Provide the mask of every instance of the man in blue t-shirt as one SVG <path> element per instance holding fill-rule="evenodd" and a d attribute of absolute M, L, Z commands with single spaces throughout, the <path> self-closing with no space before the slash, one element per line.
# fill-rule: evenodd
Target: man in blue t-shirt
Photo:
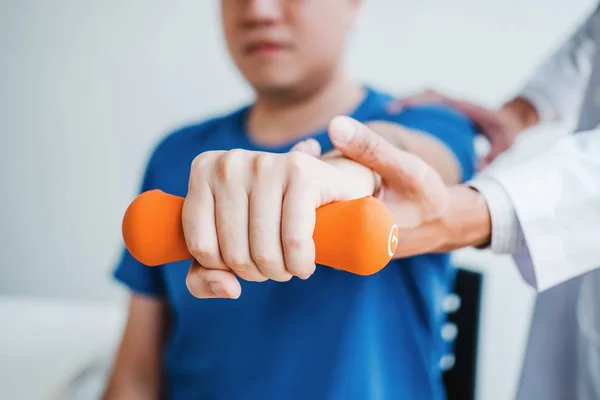
<path fill-rule="evenodd" d="M 168 135 L 153 149 L 140 190 L 156 189 L 187 198 L 182 216 L 187 244 L 195 260 L 149 268 L 139 263 L 125 250 L 114 276 L 132 290 L 128 321 L 104 398 L 150 399 L 164 396 L 171 399 L 304 399 L 443 399 L 444 393 L 439 362 L 444 345 L 439 333 L 445 317 L 439 304 L 452 283 L 453 273 L 447 254 L 434 254 L 395 260 L 373 276 L 359 276 L 315 264 L 312 236 L 316 208 L 333 201 L 346 200 L 374 193 L 377 182 L 370 170 L 334 154 L 322 159 L 291 150 L 298 141 L 327 153 L 333 149 L 328 130 L 346 130 L 352 120 L 337 115 L 346 115 L 365 124 L 397 145 L 429 162 L 449 184 L 464 181 L 473 175 L 475 129 L 465 117 L 441 107 L 410 108 L 393 116 L 385 111 L 390 96 L 347 79 L 341 65 L 346 36 L 358 13 L 360 1 L 222 0 L 222 19 L 229 53 L 257 95 L 253 104 L 197 124 L 191 124 Z"/>

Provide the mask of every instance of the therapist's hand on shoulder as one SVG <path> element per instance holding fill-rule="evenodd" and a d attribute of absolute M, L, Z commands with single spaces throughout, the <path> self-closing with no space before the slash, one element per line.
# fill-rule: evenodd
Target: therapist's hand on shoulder
<path fill-rule="evenodd" d="M 480 170 L 490 164 L 501 154 L 513 145 L 519 133 L 537 122 L 537 115 L 532 105 L 522 98 L 515 98 L 498 109 L 492 109 L 466 101 L 454 99 L 433 90 L 427 90 L 421 93 L 401 99 L 392 103 L 388 110 L 392 112 L 399 112 L 409 106 L 433 104 L 445 104 L 468 116 L 478 128 L 482 134 L 490 141 L 490 152 L 479 162 L 478 169 Z"/>
<path fill-rule="evenodd" d="M 238 298 L 242 292 L 238 277 L 247 281 L 261 282 L 266 280 L 287 281 L 295 276 L 304 279 L 310 278 L 315 269 L 315 246 L 312 238 L 316 216 L 316 209 L 331 202 L 355 199 L 374 193 L 375 181 L 372 171 L 358 165 L 339 165 L 333 160 L 327 162 L 300 151 L 278 154 L 241 150 L 205 152 L 196 158 L 191 167 L 188 192 L 183 207 L 182 218 L 185 240 L 194 260 L 187 277 L 186 284 L 191 294 L 199 298 Z"/>

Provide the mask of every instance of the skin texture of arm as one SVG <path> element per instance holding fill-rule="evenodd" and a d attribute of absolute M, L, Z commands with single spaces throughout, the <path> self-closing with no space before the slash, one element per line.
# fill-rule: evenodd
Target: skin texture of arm
<path fill-rule="evenodd" d="M 448 189 L 450 199 L 448 207 L 441 217 L 415 227 L 403 229 L 400 234 L 400 243 L 393 258 L 401 258 L 428 253 L 444 253 L 467 247 L 478 247 L 486 245 L 490 241 L 491 228 L 490 214 L 484 198 L 480 193 L 465 185 L 456 185 Z"/>
<path fill-rule="evenodd" d="M 364 124 L 369 128 L 385 140 L 387 146 L 392 146 L 417 156 L 433 168 L 441 177 L 444 182 L 449 185 L 458 184 L 461 179 L 460 169 L 457 161 L 452 153 L 441 141 L 434 137 L 424 133 L 408 129 L 400 125 L 384 121 L 375 121 Z M 354 172 L 359 173 L 360 169 L 356 163 L 342 156 L 339 150 L 334 150 L 323 155 L 322 159 L 348 168 L 348 172 Z M 301 150 L 313 154 L 318 154 L 319 150 L 313 142 L 309 141 L 307 147 L 304 148 L 306 141 L 299 145 L 303 146 Z M 365 152 L 376 152 L 376 149 L 365 149 Z"/>
<path fill-rule="evenodd" d="M 434 137 L 424 133 L 408 129 L 400 125 L 388 122 L 378 121 L 375 121 L 364 124 L 383 138 L 393 146 L 401 149 L 409 153 L 416 155 L 432 167 L 442 178 L 447 185 L 458 184 L 461 178 L 460 168 L 457 161 L 452 153 L 441 141 Z"/>
<path fill-rule="evenodd" d="M 161 388 L 161 372 L 160 355 L 165 323 L 165 307 L 163 301 L 139 295 L 133 295 L 130 301 L 128 319 L 108 384 L 102 400 L 138 400 L 159 399 Z"/>

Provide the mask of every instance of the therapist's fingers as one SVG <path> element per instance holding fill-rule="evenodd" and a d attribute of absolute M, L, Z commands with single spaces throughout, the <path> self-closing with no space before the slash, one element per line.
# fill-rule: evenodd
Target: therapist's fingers
<path fill-rule="evenodd" d="M 211 298 L 223 298 L 238 299 L 241 293 L 241 285 L 233 273 L 228 271 L 207 269 L 203 267 L 194 260 L 188 272 L 186 279 L 186 285 L 189 291 L 194 297 L 206 299 Z"/>
<path fill-rule="evenodd" d="M 511 114 L 500 110 L 493 110 L 469 102 L 452 100 L 448 104 L 468 116 L 478 128 L 481 134 L 489 140 L 490 144 L 490 150 L 486 157 L 479 162 L 477 170 L 481 170 L 492 162 L 500 155 L 512 147 L 520 130 L 517 122 Z"/>
<path fill-rule="evenodd" d="M 491 126 L 491 125 L 500 123 L 496 111 L 472 103 L 467 101 L 460 100 L 448 99 L 447 104 L 458 111 L 466 115 L 473 123 L 481 128 Z M 481 133 L 485 135 L 486 131 Z"/>
<path fill-rule="evenodd" d="M 431 104 L 445 102 L 448 98 L 435 90 L 428 89 L 420 93 L 402 98 L 393 102 L 387 106 L 387 111 L 391 113 L 397 113 L 410 106 L 418 105 Z"/>
<path fill-rule="evenodd" d="M 512 144 L 507 143 L 509 142 L 498 140 L 491 140 L 491 147 L 489 153 L 482 159 L 478 162 L 477 166 L 477 170 L 480 171 L 490 165 L 499 155 L 503 153 L 510 148 Z"/>
<path fill-rule="evenodd" d="M 488 154 L 481 160 L 479 162 L 477 166 L 478 171 L 480 171 L 484 168 L 488 166 L 499 156 L 510 149 L 513 145 L 517 135 L 514 131 L 507 130 L 505 131 L 498 132 L 495 136 L 493 135 L 489 137 L 490 145 L 490 150 Z"/>

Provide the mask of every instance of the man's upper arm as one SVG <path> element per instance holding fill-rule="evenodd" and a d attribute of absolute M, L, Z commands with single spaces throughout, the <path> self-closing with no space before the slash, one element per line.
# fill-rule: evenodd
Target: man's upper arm
<path fill-rule="evenodd" d="M 421 106 L 407 109 L 397 114 L 387 114 L 368 124 L 375 131 L 382 134 L 392 143 L 395 143 L 389 137 L 399 133 L 398 145 L 406 150 L 416 154 L 430 164 L 444 179 L 446 183 L 453 184 L 464 182 L 472 178 L 475 172 L 476 157 L 474 143 L 477 132 L 471 121 L 465 116 L 444 106 Z M 387 123 L 388 128 L 378 129 L 377 125 L 381 123 Z M 398 130 L 394 133 L 394 125 L 399 125 Z M 408 134 L 405 128 L 409 129 Z"/>

